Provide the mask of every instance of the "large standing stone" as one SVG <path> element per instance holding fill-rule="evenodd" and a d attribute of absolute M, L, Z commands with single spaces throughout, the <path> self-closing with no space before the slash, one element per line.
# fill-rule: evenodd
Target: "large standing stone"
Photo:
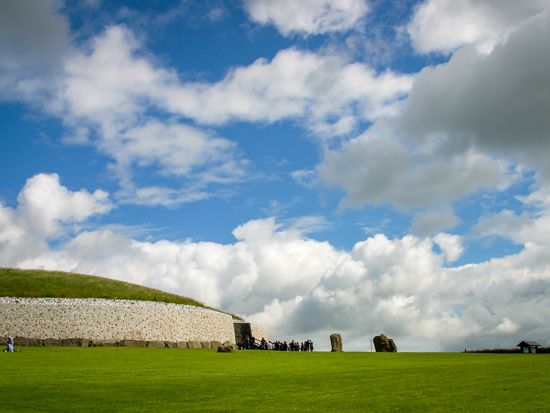
<path fill-rule="evenodd" d="M 397 352 L 397 347 L 394 341 L 383 334 L 374 337 L 373 340 L 376 352 Z"/>
<path fill-rule="evenodd" d="M 330 338 L 331 344 L 331 351 L 334 352 L 341 352 L 343 351 L 342 338 L 340 334 L 333 333 L 335 334 L 331 334 Z"/>

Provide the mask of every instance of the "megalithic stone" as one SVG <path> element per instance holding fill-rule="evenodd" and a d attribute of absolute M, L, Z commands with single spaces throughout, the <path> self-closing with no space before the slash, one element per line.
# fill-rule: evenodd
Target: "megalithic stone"
<path fill-rule="evenodd" d="M 375 347 L 375 351 L 378 352 L 390 352 L 390 349 L 388 337 L 383 334 L 379 334 L 381 335 L 376 336 L 373 338 L 373 342 Z"/>
<path fill-rule="evenodd" d="M 343 350 L 342 338 L 340 334 L 335 333 L 330 335 L 331 347 L 331 351 L 334 352 L 342 352 Z"/>
<path fill-rule="evenodd" d="M 397 352 L 397 347 L 394 341 L 383 334 L 374 337 L 373 340 L 376 352 Z"/>

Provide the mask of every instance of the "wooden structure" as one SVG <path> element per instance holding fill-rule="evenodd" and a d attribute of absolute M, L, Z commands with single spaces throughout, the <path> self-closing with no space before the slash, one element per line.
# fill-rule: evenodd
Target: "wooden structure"
<path fill-rule="evenodd" d="M 516 346 L 520 348 L 521 352 L 526 354 L 529 353 L 533 354 L 537 353 L 537 349 L 541 346 L 539 343 L 532 341 L 522 341 Z"/>

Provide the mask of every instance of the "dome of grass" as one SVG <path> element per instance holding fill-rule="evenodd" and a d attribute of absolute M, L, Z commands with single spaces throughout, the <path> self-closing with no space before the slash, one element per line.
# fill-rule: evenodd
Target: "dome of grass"
<path fill-rule="evenodd" d="M 126 282 L 95 276 L 55 271 L 14 269 L 10 268 L 0 268 L 0 297 L 50 298 L 97 298 L 121 300 L 135 300 L 159 302 L 181 304 L 208 308 L 203 304 L 190 298 Z M 237 319 L 240 317 L 232 316 Z"/>

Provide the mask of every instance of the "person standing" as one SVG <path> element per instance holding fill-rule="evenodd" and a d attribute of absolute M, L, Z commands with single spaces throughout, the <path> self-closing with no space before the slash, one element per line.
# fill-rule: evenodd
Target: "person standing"
<path fill-rule="evenodd" d="M 9 352 L 14 352 L 14 341 L 13 337 L 9 336 L 8 335 L 7 342 L 7 346 L 6 351 Z"/>

